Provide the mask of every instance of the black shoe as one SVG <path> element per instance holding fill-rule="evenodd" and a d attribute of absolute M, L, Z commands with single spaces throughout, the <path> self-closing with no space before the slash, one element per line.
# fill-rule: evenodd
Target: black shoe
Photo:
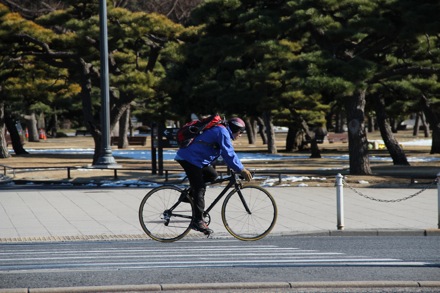
<path fill-rule="evenodd" d="M 194 221 L 192 222 L 190 227 L 194 230 L 201 232 L 208 236 L 213 233 L 213 229 L 212 231 L 205 222 L 206 221 L 201 220 L 197 220 L 199 221 Z"/>

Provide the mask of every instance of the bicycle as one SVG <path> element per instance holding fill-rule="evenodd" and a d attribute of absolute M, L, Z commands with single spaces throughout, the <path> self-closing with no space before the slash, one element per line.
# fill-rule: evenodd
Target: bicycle
<path fill-rule="evenodd" d="M 219 178 L 207 185 L 219 184 L 223 182 L 229 182 L 204 212 L 204 219 L 208 226 L 212 222 L 209 213 L 225 194 L 230 191 L 223 201 L 221 212 L 222 222 L 227 231 L 234 237 L 243 241 L 253 241 L 261 239 L 269 234 L 276 222 L 277 216 L 277 208 L 275 200 L 267 190 L 258 186 L 243 186 L 240 179 L 232 170 L 231 175 L 223 178 Z M 193 219 L 194 210 L 193 199 L 189 196 L 191 187 L 181 188 L 175 185 L 164 185 L 156 188 L 147 193 L 141 202 L 139 209 L 139 220 L 143 230 L 152 239 L 162 242 L 172 242 L 181 239 L 189 233 L 191 229 L 190 225 Z"/>

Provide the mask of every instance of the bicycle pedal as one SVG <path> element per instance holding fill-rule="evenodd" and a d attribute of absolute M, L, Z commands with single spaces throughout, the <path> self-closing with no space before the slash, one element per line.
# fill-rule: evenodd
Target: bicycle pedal
<path fill-rule="evenodd" d="M 203 231 L 204 235 L 206 235 L 208 239 L 214 232 L 214 231 L 210 229 L 209 229 L 205 231 Z"/>

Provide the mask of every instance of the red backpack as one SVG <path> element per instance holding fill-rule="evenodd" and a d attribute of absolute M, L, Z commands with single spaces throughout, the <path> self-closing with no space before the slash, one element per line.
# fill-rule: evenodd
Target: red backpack
<path fill-rule="evenodd" d="M 177 135 L 177 141 L 180 148 L 184 148 L 189 146 L 194 140 L 197 136 L 201 134 L 204 130 L 209 129 L 222 123 L 223 123 L 222 118 L 217 114 L 198 120 L 194 120 L 185 124 L 178 130 Z"/>

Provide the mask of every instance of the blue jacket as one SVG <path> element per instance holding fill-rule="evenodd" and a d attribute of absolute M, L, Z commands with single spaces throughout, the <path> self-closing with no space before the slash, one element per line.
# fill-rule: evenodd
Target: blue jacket
<path fill-rule="evenodd" d="M 232 144 L 232 138 L 233 140 L 232 132 L 229 127 L 219 126 L 214 126 L 196 137 L 192 143 L 188 147 L 179 149 L 177 152 L 175 159 L 178 160 L 184 160 L 196 166 L 201 168 L 210 164 L 214 161 L 221 155 L 226 164 L 233 170 L 237 172 L 243 171 L 244 167 L 236 154 Z"/>

